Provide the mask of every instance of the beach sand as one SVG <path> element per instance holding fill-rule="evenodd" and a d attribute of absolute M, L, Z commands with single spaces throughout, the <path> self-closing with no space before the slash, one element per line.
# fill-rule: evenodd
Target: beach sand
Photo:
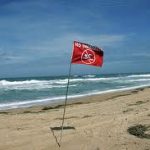
<path fill-rule="evenodd" d="M 67 108 L 62 141 L 61 144 L 61 148 L 58 147 L 57 140 L 59 141 L 60 135 L 60 129 L 55 127 L 61 127 L 62 119 L 63 107 L 59 104 L 51 106 L 40 106 L 28 108 L 17 109 L 6 111 L 0 111 L 0 150 L 68 150 L 150 150 L 150 136 L 149 138 L 150 130 L 150 88 L 141 88 L 139 89 L 121 92 L 110 93 L 92 96 L 84 97 L 75 100 L 69 101 Z M 147 127 L 147 131 L 143 132 L 140 130 L 139 137 L 132 135 L 128 133 L 128 128 L 136 125 L 142 125 Z M 134 132 L 138 132 L 138 130 L 134 130 Z"/>

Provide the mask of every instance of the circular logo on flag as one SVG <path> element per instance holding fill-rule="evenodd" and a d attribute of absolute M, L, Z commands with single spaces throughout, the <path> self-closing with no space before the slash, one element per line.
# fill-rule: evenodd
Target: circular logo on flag
<path fill-rule="evenodd" d="M 95 61 L 95 54 L 92 50 L 88 49 L 84 50 L 81 56 L 81 61 L 85 64 L 93 64 Z"/>

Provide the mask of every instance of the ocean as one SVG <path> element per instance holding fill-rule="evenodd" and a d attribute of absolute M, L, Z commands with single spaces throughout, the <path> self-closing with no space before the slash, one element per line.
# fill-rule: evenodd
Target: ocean
<path fill-rule="evenodd" d="M 60 101 L 64 101 L 65 97 L 67 81 L 68 76 L 58 76 L 56 77 L 38 77 L 18 78 L 14 78 L 0 79 L 0 110 L 2 110 L 14 108 L 27 107 L 35 105 L 43 104 L 52 103 Z M 118 74 L 96 75 L 77 75 L 71 76 L 68 95 L 68 99 L 85 96 L 89 96 L 97 94 L 112 92 L 138 88 L 139 87 L 145 87 L 150 86 L 150 73 L 142 74 L 143 73 L 139 74 Z"/>

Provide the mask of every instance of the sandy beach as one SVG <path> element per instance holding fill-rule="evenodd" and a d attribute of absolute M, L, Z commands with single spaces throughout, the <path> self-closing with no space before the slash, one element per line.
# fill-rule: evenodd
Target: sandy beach
<path fill-rule="evenodd" d="M 50 106 L 41 106 L 3 111 L 0 112 L 0 150 L 55 150 L 59 149 L 64 150 L 150 150 L 150 88 L 141 88 L 134 90 L 120 92 L 110 93 L 85 97 L 70 101 L 67 106 L 66 115 L 63 134 L 63 138 L 61 143 L 61 147 L 58 146 L 57 141 L 60 137 L 60 130 L 56 127 L 61 127 L 63 108 L 61 104 Z M 128 128 L 139 125 L 146 127 L 146 131 L 140 133 L 136 136 L 128 133 Z"/>

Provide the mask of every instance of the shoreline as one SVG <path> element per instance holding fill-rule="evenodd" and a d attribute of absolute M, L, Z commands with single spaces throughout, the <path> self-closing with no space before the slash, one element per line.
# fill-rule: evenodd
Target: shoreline
<path fill-rule="evenodd" d="M 91 94 L 85 95 L 78 97 L 73 98 L 69 98 L 67 102 L 67 106 L 73 105 L 76 104 L 83 104 L 96 102 L 100 102 L 107 101 L 107 100 L 123 96 L 129 95 L 133 93 L 140 92 L 138 91 L 143 91 L 145 89 L 150 89 L 150 86 L 141 86 L 143 87 L 134 88 L 123 90 L 122 89 L 118 90 L 112 90 L 108 92 L 102 93 Z M 64 103 L 65 99 L 61 99 L 61 101 L 56 101 L 41 103 L 30 106 L 19 107 L 15 108 L 3 109 L 0 110 L 0 114 L 14 113 L 17 112 L 15 113 L 32 112 L 30 113 L 45 111 L 47 110 L 60 108 L 64 106 Z M 99 101 L 98 99 L 99 97 Z"/>
<path fill-rule="evenodd" d="M 16 102 L 12 103 L 8 103 L 0 104 L 3 106 L 0 106 L 0 112 L 3 111 L 7 111 L 17 109 L 23 109 L 28 108 L 26 109 L 33 107 L 35 107 L 50 105 L 52 106 L 56 104 L 59 105 L 59 104 L 63 104 L 63 103 L 65 99 L 65 95 L 64 97 L 52 98 L 52 100 L 47 98 L 47 99 L 36 100 L 30 101 Z M 145 88 L 149 88 L 150 86 L 150 85 L 140 85 L 142 86 L 137 86 L 128 88 L 114 89 L 110 90 L 93 92 L 93 93 L 73 95 L 73 96 L 68 95 L 68 102 L 77 101 L 78 101 L 78 99 L 86 98 L 87 97 L 91 96 L 104 95 L 113 93 L 124 92 L 138 89 Z"/>

